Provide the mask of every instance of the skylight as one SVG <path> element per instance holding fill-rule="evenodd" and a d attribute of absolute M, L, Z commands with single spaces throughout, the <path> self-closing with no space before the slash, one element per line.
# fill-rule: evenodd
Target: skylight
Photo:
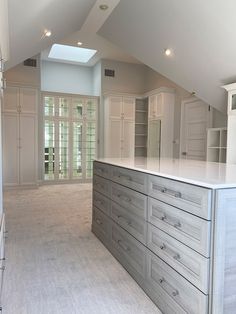
<path fill-rule="evenodd" d="M 71 46 L 66 45 L 54 44 L 51 49 L 48 57 L 50 58 L 63 60 L 77 62 L 83 63 L 87 63 L 93 56 L 97 51 L 97 50 L 90 49 L 77 47 Z"/>

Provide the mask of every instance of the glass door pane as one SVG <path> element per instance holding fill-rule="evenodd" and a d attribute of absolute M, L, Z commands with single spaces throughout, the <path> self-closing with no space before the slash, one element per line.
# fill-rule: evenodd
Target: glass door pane
<path fill-rule="evenodd" d="M 54 97 L 45 96 L 44 99 L 44 112 L 45 116 L 54 116 L 55 114 L 55 102 Z"/>
<path fill-rule="evenodd" d="M 59 179 L 68 179 L 69 177 L 69 122 L 64 121 L 60 121 L 59 124 Z"/>
<path fill-rule="evenodd" d="M 82 122 L 73 122 L 73 162 L 72 177 L 75 178 L 82 178 Z"/>
<path fill-rule="evenodd" d="M 45 180 L 52 180 L 54 179 L 55 171 L 55 125 L 53 121 L 47 121 L 46 119 L 45 123 L 44 148 L 44 176 Z"/>
<path fill-rule="evenodd" d="M 92 177 L 93 167 L 93 160 L 95 159 L 96 155 L 96 123 L 94 122 L 89 122 L 87 123 L 86 134 L 86 178 L 90 178 Z"/>
<path fill-rule="evenodd" d="M 83 113 L 83 100 L 78 98 L 73 98 L 72 101 L 72 114 L 73 118 L 80 119 L 82 119 Z"/>
<path fill-rule="evenodd" d="M 66 98 L 59 98 L 59 116 L 62 117 L 68 117 L 69 115 L 69 100 Z"/>
<path fill-rule="evenodd" d="M 95 120 L 96 118 L 96 109 L 97 105 L 95 104 L 97 104 L 95 99 L 89 99 L 88 101 L 87 99 L 86 108 L 86 118 L 89 120 Z"/>

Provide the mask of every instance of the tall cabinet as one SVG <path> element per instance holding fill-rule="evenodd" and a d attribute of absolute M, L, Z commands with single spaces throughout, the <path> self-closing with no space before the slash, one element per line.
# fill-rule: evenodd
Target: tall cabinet
<path fill-rule="evenodd" d="M 174 111 L 175 97 L 174 90 L 165 88 L 156 90 L 157 91 L 149 96 L 148 121 L 148 146 L 147 153 L 148 157 L 158 158 L 159 157 L 173 157 L 173 143 L 174 121 Z"/>
<path fill-rule="evenodd" d="M 3 115 L 3 182 L 5 186 L 28 185 L 33 185 L 37 183 L 37 115 L 38 93 L 38 89 L 27 87 L 9 86 L 5 91 L 3 109 L 2 107 Z"/>
<path fill-rule="evenodd" d="M 105 157 L 116 158 L 120 157 L 125 158 L 134 157 L 135 131 L 135 98 L 127 96 L 113 96 L 106 96 L 104 103 L 105 107 L 104 136 L 104 149 Z"/>

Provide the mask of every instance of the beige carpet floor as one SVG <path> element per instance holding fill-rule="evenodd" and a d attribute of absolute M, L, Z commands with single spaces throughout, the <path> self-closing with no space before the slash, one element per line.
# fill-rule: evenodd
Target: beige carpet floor
<path fill-rule="evenodd" d="M 4 207 L 6 211 L 6 218 L 8 234 L 6 241 L 6 268 L 4 280 L 3 298 L 3 314 L 159 314 L 159 311 L 138 285 L 100 242 L 91 232 L 91 184 L 74 185 L 63 185 L 43 186 L 38 189 L 28 190 L 14 190 L 4 192 Z"/>

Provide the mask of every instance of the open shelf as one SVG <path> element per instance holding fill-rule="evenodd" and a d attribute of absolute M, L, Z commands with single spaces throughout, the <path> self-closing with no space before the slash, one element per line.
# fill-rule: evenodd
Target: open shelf
<path fill-rule="evenodd" d="M 226 161 L 227 147 L 227 128 L 211 128 L 207 130 L 207 161 L 216 162 L 220 162 L 225 163 Z"/>

